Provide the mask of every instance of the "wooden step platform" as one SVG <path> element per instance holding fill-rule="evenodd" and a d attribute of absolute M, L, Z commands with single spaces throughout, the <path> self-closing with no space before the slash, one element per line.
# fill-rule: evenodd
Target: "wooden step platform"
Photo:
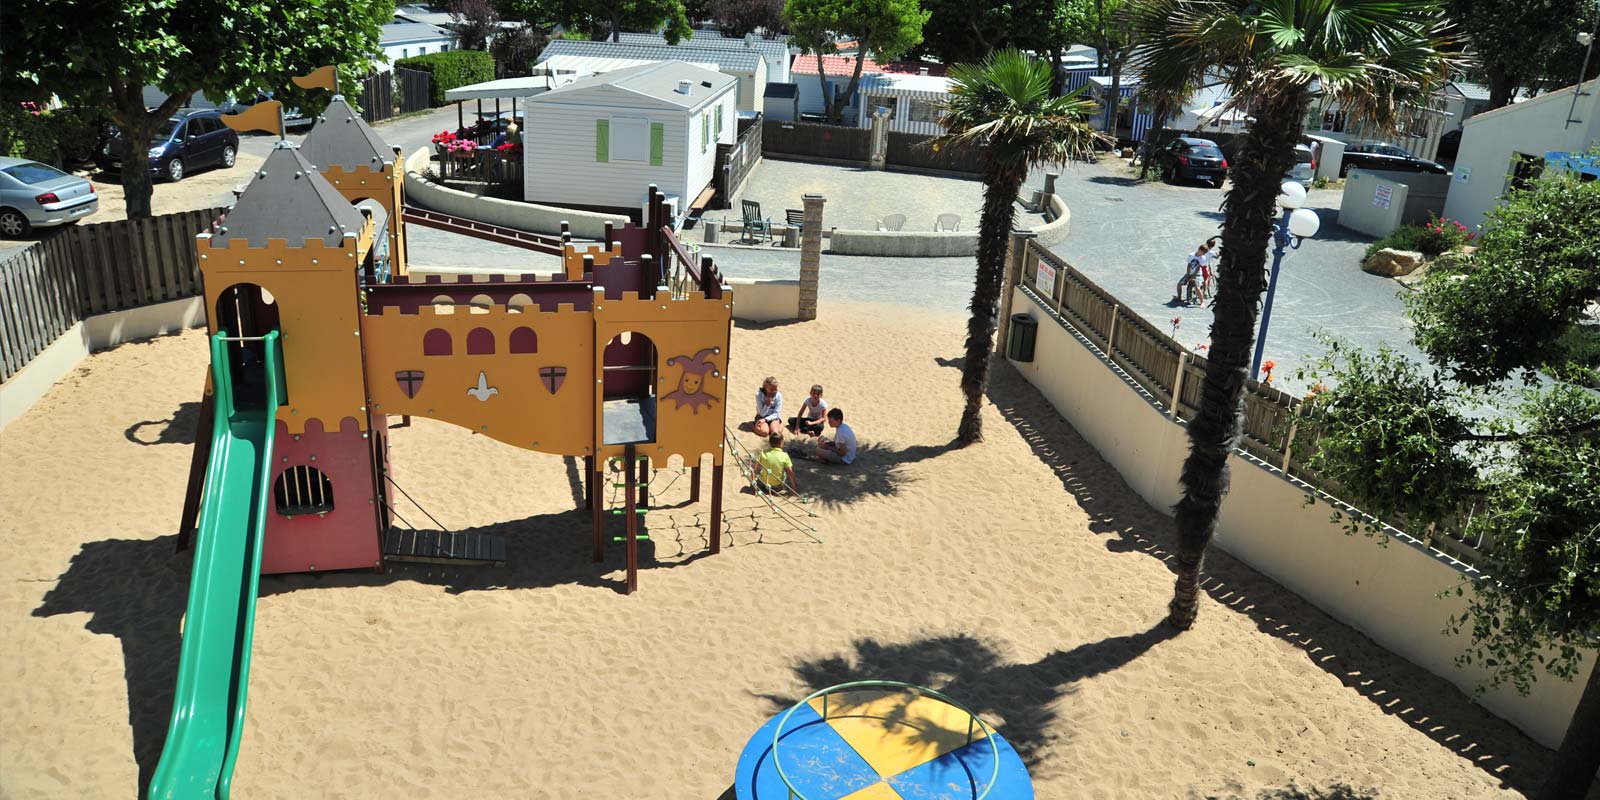
<path fill-rule="evenodd" d="M 504 535 L 477 531 L 458 532 L 438 531 L 414 531 L 392 527 L 383 537 L 383 555 L 386 560 L 400 562 L 461 565 L 490 565 L 503 566 L 507 558 Z"/>

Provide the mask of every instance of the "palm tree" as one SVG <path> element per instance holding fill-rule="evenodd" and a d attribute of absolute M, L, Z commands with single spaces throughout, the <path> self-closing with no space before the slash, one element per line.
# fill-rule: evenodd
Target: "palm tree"
<path fill-rule="evenodd" d="M 1227 110 L 1243 110 L 1251 117 L 1231 165 L 1232 186 L 1223 201 L 1222 243 L 1215 311 L 1199 411 L 1188 427 L 1190 450 L 1179 477 L 1184 494 L 1175 507 L 1178 536 L 1177 575 L 1168 621 L 1180 630 L 1188 629 L 1196 618 L 1198 577 L 1230 479 L 1227 458 L 1240 436 L 1243 393 L 1247 380 L 1280 184 L 1292 165 L 1310 101 L 1317 94 L 1382 130 L 1397 130 L 1406 110 L 1446 77 L 1451 63 L 1440 0 L 1263 0 L 1224 2 L 1213 0 L 1143 0 L 1136 23 L 1143 43 L 1135 58 L 1147 95 L 1178 97 L 1186 87 L 1221 81 L 1232 93 Z"/>
<path fill-rule="evenodd" d="M 946 131 L 934 144 L 973 144 L 981 146 L 984 201 L 980 222 L 976 280 L 971 302 L 961 387 L 967 403 L 957 432 L 963 444 L 982 441 L 981 407 L 987 383 L 1005 266 L 1007 245 L 1014 219 L 1014 207 L 1022 184 L 1031 169 L 1085 157 L 1105 138 L 1086 122 L 1096 105 L 1074 94 L 1052 98 L 1052 66 L 1010 48 L 993 52 L 980 64 L 961 64 L 950 68 L 950 96 L 942 123 Z"/>

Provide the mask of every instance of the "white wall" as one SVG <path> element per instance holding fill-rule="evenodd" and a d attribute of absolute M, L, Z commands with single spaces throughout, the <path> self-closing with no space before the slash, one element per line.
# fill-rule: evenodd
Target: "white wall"
<path fill-rule="evenodd" d="M 403 58 L 447 51 L 454 48 L 454 37 L 442 37 L 435 39 L 384 46 L 380 49 L 388 59 L 386 63 L 379 63 L 375 62 L 374 66 L 380 71 L 386 71 L 392 68 L 393 62 Z"/>
<path fill-rule="evenodd" d="M 1280 472 L 1234 454 L 1230 459 L 1233 483 L 1221 511 L 1216 544 L 1281 585 L 1400 656 L 1470 692 L 1484 676 L 1479 668 L 1459 669 L 1453 662 L 1467 641 L 1441 633 L 1448 616 L 1461 613 L 1466 601 L 1453 595 L 1442 600 L 1435 593 L 1455 586 L 1461 574 L 1459 564 L 1401 534 L 1385 548 L 1365 536 L 1351 536 L 1330 519 L 1327 504 L 1305 505 L 1305 488 L 1284 478 Z M 1186 429 L 1108 368 L 1100 358 L 1021 289 L 1013 289 L 1013 313 L 1026 313 L 1040 324 L 1033 363 L 1012 363 L 1152 508 L 1168 510 L 1179 498 L 1178 474 L 1187 451 Z M 1593 663 L 1569 683 L 1542 674 L 1527 698 L 1506 687 L 1486 693 L 1478 702 L 1549 748 L 1559 744 Z M 1229 613 L 1214 604 L 1207 613 Z"/>
<path fill-rule="evenodd" d="M 791 81 L 798 86 L 798 105 L 800 113 L 809 114 L 821 114 L 825 111 L 824 96 L 820 82 L 817 75 L 794 73 Z M 858 118 L 861 96 L 859 91 L 852 98 L 851 104 L 843 111 L 842 118 L 847 123 Z M 850 82 L 848 77 L 829 76 L 830 91 L 841 91 Z M 867 76 L 863 76 L 864 83 Z"/>
<path fill-rule="evenodd" d="M 1513 153 L 1524 153 L 1541 158 L 1548 151 L 1571 152 L 1581 150 L 1600 142 L 1600 80 L 1585 84 L 1586 97 L 1580 97 L 1572 116 L 1582 122 L 1566 124 L 1575 86 L 1477 115 L 1465 120 L 1462 139 L 1455 163 L 1454 177 L 1445 206 L 1445 215 L 1471 227 L 1481 224 L 1485 213 L 1496 205 L 1507 188 Z"/>
<path fill-rule="evenodd" d="M 731 144 L 736 140 L 738 107 L 731 93 L 726 92 L 711 105 L 703 108 L 693 114 L 689 121 L 688 153 L 685 162 L 685 176 L 682 184 L 685 188 L 679 207 L 681 211 L 687 210 L 690 203 L 711 183 L 716 163 L 716 143 Z M 700 146 L 702 129 L 707 127 L 707 114 L 711 114 L 709 132 L 707 136 L 708 145 L 703 151 Z M 718 114 L 722 118 L 720 135 L 716 131 L 715 118 Z"/>
<path fill-rule="evenodd" d="M 679 110 L 652 110 L 546 103 L 529 103 L 526 111 L 524 137 L 525 169 L 525 199 L 530 202 L 636 209 L 643 202 L 647 186 L 654 183 L 661 191 L 682 196 L 686 192 L 685 163 L 689 143 L 686 112 Z M 616 161 L 614 155 L 604 164 L 596 160 L 596 120 L 614 117 L 641 117 L 664 125 L 663 159 L 660 167 L 644 162 Z"/>

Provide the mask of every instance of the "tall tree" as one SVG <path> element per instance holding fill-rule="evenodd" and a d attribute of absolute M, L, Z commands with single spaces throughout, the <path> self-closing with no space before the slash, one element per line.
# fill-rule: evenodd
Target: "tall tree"
<path fill-rule="evenodd" d="M 1473 260 L 1437 263 L 1407 302 L 1417 339 L 1433 370 L 1384 350 L 1372 355 L 1341 345 L 1322 360 L 1318 374 L 1335 388 L 1315 397 L 1320 437 L 1310 463 L 1340 484 L 1347 498 L 1372 513 L 1403 518 L 1409 527 L 1439 526 L 1478 543 L 1483 580 L 1462 580 L 1468 610 L 1448 627 L 1472 641 L 1459 661 L 1489 668 L 1488 686 L 1509 682 L 1524 695 L 1541 672 L 1569 680 L 1600 651 L 1600 393 L 1600 330 L 1581 324 L 1587 306 L 1600 302 L 1600 183 L 1583 183 L 1567 172 L 1512 192 L 1488 217 Z M 1593 669 L 1538 799 L 1583 798 L 1600 765 L 1600 669 Z"/>
<path fill-rule="evenodd" d="M 791 41 L 817 57 L 822 81 L 826 116 L 831 122 L 839 123 L 842 109 L 849 106 L 859 85 L 865 59 L 869 56 L 879 61 L 893 60 L 908 52 L 921 41 L 923 25 L 929 17 L 917 0 L 786 0 L 783 16 L 791 32 Z M 836 99 L 830 92 L 825 70 L 820 69 L 824 55 L 838 52 L 837 41 L 838 36 L 853 38 L 858 45 L 851 79 Z"/>
<path fill-rule="evenodd" d="M 759 31 L 764 38 L 770 39 L 786 31 L 782 14 L 785 0 L 715 0 L 710 7 L 710 16 L 724 36 L 741 37 Z"/>
<path fill-rule="evenodd" d="M 457 39 L 456 48 L 470 50 L 487 50 L 490 39 L 497 31 L 500 17 L 493 5 L 487 0 L 451 0 L 447 7 Z"/>
<path fill-rule="evenodd" d="M 1123 73 L 1136 46 L 1138 34 L 1134 24 L 1134 3 L 1130 0 L 1092 0 L 1087 13 L 1090 39 L 1103 66 L 1102 73 L 1108 73 L 1112 80 L 1109 96 L 1106 101 L 1107 132 L 1116 137 Z"/>
<path fill-rule="evenodd" d="M 579 31 L 593 39 L 619 41 L 621 32 L 662 32 L 672 44 L 693 35 L 684 0 L 495 0 L 504 17 L 524 20 L 544 26 L 559 26 L 569 31 Z"/>
<path fill-rule="evenodd" d="M 1423 98 L 1446 76 L 1450 63 L 1442 51 L 1441 0 L 1410 0 L 1404 3 L 1363 0 L 1264 0 L 1247 4 L 1192 0 L 1144 0 L 1138 7 L 1135 32 L 1142 44 L 1133 61 L 1152 90 L 1180 91 L 1219 71 L 1232 94 L 1228 108 L 1248 109 L 1252 116 L 1231 166 L 1232 185 L 1223 201 L 1222 243 L 1214 318 L 1198 413 L 1188 427 L 1190 451 L 1181 470 L 1182 497 L 1175 508 L 1178 537 L 1175 589 L 1167 620 L 1180 631 L 1192 626 L 1197 612 L 1199 575 L 1230 480 L 1227 458 L 1240 437 L 1243 391 L 1247 381 L 1259 307 L 1265 290 L 1266 256 L 1273 235 L 1280 181 L 1293 164 L 1313 86 L 1359 117 L 1382 129 L 1394 127 L 1413 101 Z"/>
<path fill-rule="evenodd" d="M 548 31 L 530 24 L 521 24 L 514 27 L 502 28 L 490 44 L 490 51 L 498 65 L 500 77 L 528 76 L 535 61 L 549 41 Z"/>
<path fill-rule="evenodd" d="M 970 308 L 961 385 L 966 404 L 958 429 L 958 440 L 965 444 L 982 441 L 982 404 L 988 381 L 1009 237 L 1014 223 L 1014 208 L 1022 183 L 1033 167 L 1061 164 L 1090 155 L 1103 136 L 1092 129 L 1086 120 L 1094 104 L 1076 97 L 1054 97 L 1051 92 L 1053 66 L 1010 48 L 991 53 L 981 64 L 959 64 L 950 70 L 951 85 L 947 111 L 941 122 L 946 131 L 938 141 L 961 145 L 981 145 L 984 198 L 980 221 L 976 277 Z"/>
<path fill-rule="evenodd" d="M 330 63 L 367 65 L 378 46 L 381 26 L 393 18 L 392 0 L 304 0 L 284 5 L 224 0 L 177 0 L 155 3 L 144 0 L 109 0 L 95 4 L 91 14 L 78 4 L 43 0 L 13 0 L 0 6 L 0 51 L 6 55 L 0 86 L 8 97 L 53 93 L 66 104 L 103 111 L 120 128 L 126 148 L 122 179 L 130 219 L 150 216 L 152 187 L 141 156 L 158 128 L 198 91 L 218 98 L 259 88 L 283 87 L 291 77 Z M 143 88 L 152 84 L 169 96 L 157 108 L 145 109 Z"/>
<path fill-rule="evenodd" d="M 1001 2 L 975 3 L 970 0 L 922 0 L 922 6 L 930 14 L 923 28 L 923 39 L 914 52 L 947 64 L 980 62 L 994 50 L 1015 43 L 1017 10 L 1035 6 L 1026 2 Z M 1047 0 L 1042 0 L 1038 5 L 1051 5 Z"/>
<path fill-rule="evenodd" d="M 1575 82 L 1583 47 L 1576 44 L 1576 32 L 1590 29 L 1581 23 L 1593 20 L 1596 12 L 1593 0 L 1450 0 L 1450 15 L 1464 35 L 1475 61 L 1471 74 L 1485 83 L 1490 91 L 1490 108 L 1497 108 L 1510 103 L 1519 87 L 1529 86 L 1549 74 L 1563 73 L 1557 83 L 1562 87 Z"/>

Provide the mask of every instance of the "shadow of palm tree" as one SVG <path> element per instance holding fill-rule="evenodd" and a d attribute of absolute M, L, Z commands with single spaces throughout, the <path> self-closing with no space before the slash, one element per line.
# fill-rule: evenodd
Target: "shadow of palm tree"
<path fill-rule="evenodd" d="M 958 448 L 958 444 L 954 441 L 938 445 L 916 445 L 901 447 L 885 442 L 870 442 L 858 445 L 856 461 L 848 465 L 818 463 L 805 458 L 795 458 L 795 465 L 798 481 L 805 495 L 822 507 L 841 507 L 865 500 L 896 495 L 916 478 L 905 471 L 906 467 L 944 454 Z"/>
<path fill-rule="evenodd" d="M 166 444 L 193 444 L 196 439 L 201 406 L 201 401 L 182 402 L 171 418 L 160 420 L 146 420 L 133 423 L 125 430 L 124 435 L 127 440 L 136 444 L 147 446 Z M 145 429 L 160 427 L 152 439 Z"/>
<path fill-rule="evenodd" d="M 1197 799 L 1202 797 L 1206 800 L 1377 800 L 1380 796 L 1376 789 L 1366 788 L 1358 788 L 1346 783 L 1336 783 L 1324 788 L 1314 786 L 1302 788 L 1292 781 L 1288 786 L 1261 790 L 1253 796 L 1233 793 L 1224 795 L 1212 794 L 1199 795 L 1191 793 L 1190 798 Z"/>
<path fill-rule="evenodd" d="M 1071 691 L 1073 683 L 1120 668 L 1176 633 L 1163 623 L 1138 633 L 1110 638 L 1051 653 L 1031 664 L 1005 663 L 993 647 L 977 637 L 962 635 L 933 637 L 904 643 L 885 644 L 869 638 L 854 641 L 852 651 L 803 661 L 792 668 L 809 693 L 831 686 L 860 680 L 894 680 L 931 688 L 951 696 L 981 716 L 1009 741 L 1028 765 L 1036 764 L 1047 744 L 1059 735 L 1051 727 L 1057 716 L 1051 705 Z M 881 720 L 885 731 L 905 726 L 915 729 L 918 742 L 934 745 L 955 734 L 965 738 L 965 729 L 955 733 L 928 719 L 912 716 L 914 694 L 904 694 L 904 700 L 883 709 L 879 698 L 865 695 L 845 701 L 844 714 L 874 703 L 873 718 Z M 803 698 L 760 693 L 780 712 Z"/>
<path fill-rule="evenodd" d="M 1394 716 L 1500 781 L 1503 787 L 1527 793 L 1535 791 L 1553 755 L 1505 721 L 1494 716 L 1449 682 L 1402 659 L 1216 547 L 1209 550 L 1200 586 L 1212 600 L 1250 618 L 1260 631 L 1299 648 L 1309 661 L 1389 715 Z M 1174 569 L 1176 535 L 1169 518 L 1159 525 L 1150 525 L 1150 506 L 1120 502 L 1122 498 L 1138 498 L 1117 473 L 1011 364 L 998 362 L 991 376 L 988 397 L 1088 515 L 1090 531 L 1106 535 L 1105 548 L 1116 553 L 1142 553 Z"/>

